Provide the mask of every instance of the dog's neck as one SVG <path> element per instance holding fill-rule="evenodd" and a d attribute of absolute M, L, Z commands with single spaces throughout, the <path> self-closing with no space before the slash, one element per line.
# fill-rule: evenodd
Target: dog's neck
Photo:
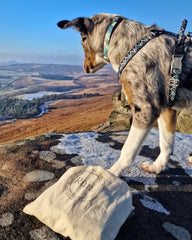
<path fill-rule="evenodd" d="M 154 27 L 155 26 L 149 27 L 145 26 L 144 24 L 126 19 L 124 19 L 121 22 L 116 28 L 112 35 L 111 34 L 110 42 L 108 50 L 108 57 L 109 61 L 116 72 L 118 72 L 118 68 L 121 62 L 129 51 L 134 47 L 136 43 L 149 33 Z"/>

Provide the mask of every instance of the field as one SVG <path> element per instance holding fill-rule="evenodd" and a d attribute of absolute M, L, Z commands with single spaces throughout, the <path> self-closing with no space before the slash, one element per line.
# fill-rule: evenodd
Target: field
<path fill-rule="evenodd" d="M 0 67 L 0 75 L 6 74 L 15 78 L 12 83 L 8 82 L 8 87 L 3 91 L 1 87 L 1 97 L 9 96 L 14 97 L 19 95 L 37 91 L 37 89 L 44 91 L 48 88 L 53 91 L 53 87 L 60 91 L 60 88 L 73 87 L 65 93 L 72 95 L 90 93 L 98 93 L 102 96 L 78 99 L 62 100 L 55 101 L 49 105 L 50 111 L 39 118 L 16 120 L 15 122 L 3 125 L 0 128 L 0 144 L 5 142 L 50 132 L 68 132 L 91 131 L 93 127 L 106 121 L 113 109 L 112 102 L 112 96 L 115 90 L 120 87 L 116 75 L 112 69 L 106 68 L 100 71 L 96 74 L 91 75 L 89 74 L 85 75 L 81 67 L 56 65 L 24 65 L 17 64 L 10 66 Z M 33 77 L 34 75 L 38 76 L 41 74 L 48 74 L 52 75 L 65 76 L 67 80 L 60 80 L 50 79 L 37 77 Z M 74 80 L 68 80 L 70 77 Z"/>

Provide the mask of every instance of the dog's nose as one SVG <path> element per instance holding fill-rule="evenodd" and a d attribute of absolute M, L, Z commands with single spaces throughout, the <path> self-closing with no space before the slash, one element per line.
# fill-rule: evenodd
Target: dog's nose
<path fill-rule="evenodd" d="M 86 73 L 89 73 L 90 71 L 88 65 L 86 68 Z"/>

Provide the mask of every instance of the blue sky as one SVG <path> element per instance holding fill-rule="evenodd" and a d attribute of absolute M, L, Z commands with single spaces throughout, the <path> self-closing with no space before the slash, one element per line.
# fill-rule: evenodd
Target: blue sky
<path fill-rule="evenodd" d="M 62 30 L 57 27 L 57 22 L 64 19 L 71 20 L 77 17 L 83 16 L 88 17 L 98 13 L 104 12 L 123 15 L 129 19 L 133 19 L 141 22 L 147 25 L 157 24 L 159 26 L 164 28 L 169 31 L 178 32 L 180 27 L 181 22 L 185 17 L 188 21 L 188 26 L 187 31 L 192 31 L 192 0 L 163 0 L 159 1 L 149 0 L 109 0 L 98 0 L 94 1 L 82 0 L 29 0 L 1 0 L 0 5 L 0 62 L 4 62 L 12 60 L 24 62 L 73 64 L 82 65 L 84 54 L 80 42 L 80 35 L 73 29 Z"/>

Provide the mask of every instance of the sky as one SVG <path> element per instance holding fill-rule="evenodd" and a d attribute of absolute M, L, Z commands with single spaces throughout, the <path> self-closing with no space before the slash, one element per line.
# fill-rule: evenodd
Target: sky
<path fill-rule="evenodd" d="M 84 56 L 83 50 L 80 41 L 81 41 L 80 34 L 73 29 L 62 30 L 57 27 L 57 22 L 61 20 L 71 20 L 77 17 L 89 17 L 96 14 L 105 12 L 124 16 L 131 20 L 135 20 L 148 25 L 156 24 L 161 27 L 169 31 L 178 32 L 182 21 L 184 18 L 188 20 L 188 26 L 186 31 L 192 31 L 192 0 L 163 0 L 159 1 L 151 0 L 120 0 L 116 1 L 102 0 L 91 1 L 85 0 L 29 0 L 0 0 L 0 63 L 11 61 L 15 61 L 23 63 L 50 63 L 65 64 L 82 65 Z"/>

